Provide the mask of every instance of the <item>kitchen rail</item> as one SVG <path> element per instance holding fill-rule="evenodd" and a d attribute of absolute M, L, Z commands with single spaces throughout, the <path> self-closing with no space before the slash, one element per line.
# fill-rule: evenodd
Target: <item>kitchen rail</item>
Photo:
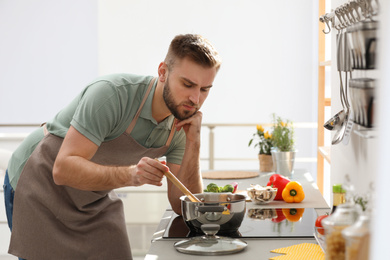
<path fill-rule="evenodd" d="M 323 30 L 324 33 L 326 34 L 330 33 L 332 27 L 338 30 L 344 29 L 351 25 L 361 21 L 365 19 L 372 19 L 372 17 L 378 15 L 379 11 L 379 0 L 350 0 L 349 2 L 339 6 L 330 12 L 320 16 L 319 20 L 327 25 L 327 31 Z M 331 23 L 331 25 L 328 24 Z"/>

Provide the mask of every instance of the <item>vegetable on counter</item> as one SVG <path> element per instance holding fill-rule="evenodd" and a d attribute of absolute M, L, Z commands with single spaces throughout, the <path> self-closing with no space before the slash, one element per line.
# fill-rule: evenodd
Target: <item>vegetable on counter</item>
<path fill-rule="evenodd" d="M 278 189 L 275 199 L 276 200 L 283 200 L 282 193 L 285 187 L 290 181 L 289 179 L 279 174 L 273 174 L 270 178 L 268 184 L 267 182 L 267 186 L 270 186 Z"/>
<path fill-rule="evenodd" d="M 324 229 L 322 225 L 322 222 L 321 221 L 330 215 L 322 215 L 318 216 L 315 222 L 315 227 L 319 228 L 317 229 L 320 234 L 324 235 Z"/>
<path fill-rule="evenodd" d="M 300 220 L 302 217 L 305 210 L 304 208 L 283 208 L 282 210 L 284 215 L 288 221 L 292 222 L 296 222 Z"/>
<path fill-rule="evenodd" d="M 259 204 L 264 204 L 269 203 L 273 201 L 277 193 L 277 189 L 273 187 L 269 186 L 264 187 L 258 184 L 254 185 L 255 184 L 251 184 L 251 188 L 247 188 L 247 193 L 250 198 L 254 203 Z"/>
<path fill-rule="evenodd" d="M 233 183 L 225 185 L 226 186 L 221 187 L 214 183 L 212 183 L 208 184 L 206 189 L 204 189 L 204 192 L 212 192 L 216 193 L 225 192 L 229 192 L 234 193 L 237 189 L 238 184 L 237 182 L 233 182 Z"/>
<path fill-rule="evenodd" d="M 296 181 L 290 181 L 285 187 L 282 193 L 283 200 L 288 203 L 298 203 L 304 200 L 305 196 L 305 194 L 302 187 L 300 183 Z"/>
<path fill-rule="evenodd" d="M 234 188 L 232 193 L 235 193 L 237 191 L 238 183 L 237 182 L 233 182 L 229 184 L 233 186 L 233 188 Z"/>
<path fill-rule="evenodd" d="M 219 186 L 214 183 L 211 183 L 207 185 L 207 189 L 203 190 L 206 192 L 219 192 Z"/>

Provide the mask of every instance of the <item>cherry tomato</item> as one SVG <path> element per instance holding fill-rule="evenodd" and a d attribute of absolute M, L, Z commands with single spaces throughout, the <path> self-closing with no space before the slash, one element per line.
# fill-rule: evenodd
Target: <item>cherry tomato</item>
<path fill-rule="evenodd" d="M 317 227 L 318 232 L 323 235 L 324 235 L 324 229 L 321 222 L 324 218 L 328 217 L 330 215 L 320 215 L 322 216 L 318 216 L 315 222 L 315 227 Z"/>

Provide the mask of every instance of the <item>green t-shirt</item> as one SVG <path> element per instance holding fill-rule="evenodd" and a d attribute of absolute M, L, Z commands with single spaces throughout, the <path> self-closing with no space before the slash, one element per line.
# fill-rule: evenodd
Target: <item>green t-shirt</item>
<path fill-rule="evenodd" d="M 115 139 L 125 132 L 137 111 L 149 84 L 153 76 L 141 76 L 130 74 L 114 74 L 99 78 L 86 87 L 69 105 L 62 110 L 51 120 L 47 122 L 47 128 L 50 133 L 64 138 L 71 124 L 78 131 L 98 146 L 103 142 Z M 155 83 L 142 109 L 141 113 L 133 130 L 130 135 L 140 144 L 148 148 L 155 148 L 164 146 L 169 135 L 174 118 L 172 115 L 168 117 L 158 124 L 152 116 L 152 101 L 154 92 L 156 87 Z M 11 186 L 15 189 L 21 172 L 26 162 L 40 141 L 44 136 L 43 129 L 39 128 L 27 137 L 15 151 L 12 156 L 8 166 L 8 170 Z M 173 139 L 165 155 L 169 163 L 181 164 L 182 158 L 184 153 L 186 137 L 183 129 L 173 135 Z"/>

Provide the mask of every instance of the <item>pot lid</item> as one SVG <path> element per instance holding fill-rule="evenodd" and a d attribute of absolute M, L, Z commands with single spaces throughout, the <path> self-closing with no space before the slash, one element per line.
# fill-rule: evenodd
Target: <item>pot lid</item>
<path fill-rule="evenodd" d="M 219 225 L 215 224 L 205 224 L 201 226 L 202 231 L 207 235 L 195 237 L 177 242 L 174 245 L 177 251 L 188 254 L 203 255 L 222 255 L 235 253 L 241 251 L 246 248 L 247 244 L 245 241 L 240 240 L 227 237 L 220 237 L 215 235 L 219 229 Z"/>

